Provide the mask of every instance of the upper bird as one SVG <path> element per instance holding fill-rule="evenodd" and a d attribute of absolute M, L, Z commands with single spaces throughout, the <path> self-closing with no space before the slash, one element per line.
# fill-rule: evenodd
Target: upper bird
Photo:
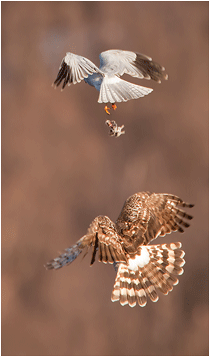
<path fill-rule="evenodd" d="M 65 88 L 66 84 L 71 85 L 71 83 L 75 84 L 80 82 L 84 79 L 86 83 L 96 88 L 99 92 L 98 103 L 111 103 L 114 110 L 118 107 L 114 104 L 117 102 L 127 101 L 131 99 L 137 99 L 151 93 L 153 89 L 133 84 L 119 78 L 122 74 L 127 74 L 139 78 L 152 79 L 161 84 L 162 79 L 168 80 L 168 75 L 164 72 L 165 68 L 156 63 L 151 60 L 153 59 L 145 55 L 129 51 L 119 50 L 109 50 L 102 52 L 99 56 L 100 60 L 100 64 L 99 68 L 92 62 L 88 59 L 82 56 L 67 52 L 61 63 L 57 77 L 53 84 L 54 87 L 59 86 L 63 79 L 62 90 Z M 110 114 L 107 104 L 104 108 L 107 114 Z"/>

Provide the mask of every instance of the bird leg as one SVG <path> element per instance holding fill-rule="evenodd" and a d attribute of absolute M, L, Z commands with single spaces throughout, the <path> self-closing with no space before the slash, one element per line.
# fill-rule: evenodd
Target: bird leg
<path fill-rule="evenodd" d="M 104 108 L 104 109 L 108 115 L 110 115 L 110 111 L 109 113 L 110 108 L 106 105 Z M 115 110 L 117 109 L 117 107 L 115 103 L 112 103 L 112 109 Z"/>
<path fill-rule="evenodd" d="M 111 108 L 108 108 L 107 104 L 104 108 L 104 109 L 109 116 L 110 114 L 109 109 Z"/>

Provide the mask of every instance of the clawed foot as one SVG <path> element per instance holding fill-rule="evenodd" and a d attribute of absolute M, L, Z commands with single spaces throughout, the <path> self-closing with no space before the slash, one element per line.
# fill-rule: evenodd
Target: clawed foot
<path fill-rule="evenodd" d="M 110 115 L 110 111 L 109 113 L 110 108 L 108 108 L 107 104 L 104 109 L 108 115 Z"/>
<path fill-rule="evenodd" d="M 110 111 L 109 113 L 110 108 L 106 105 L 104 109 L 107 114 L 110 115 Z M 112 104 L 112 109 L 115 110 L 117 109 L 117 107 L 115 103 Z"/>

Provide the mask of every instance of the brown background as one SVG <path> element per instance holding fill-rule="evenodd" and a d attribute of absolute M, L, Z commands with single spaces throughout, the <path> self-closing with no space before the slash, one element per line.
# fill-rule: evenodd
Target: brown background
<path fill-rule="evenodd" d="M 208 355 L 208 2 L 2 2 L 2 355 Z M 83 259 L 79 257 L 73 264 L 58 271 L 46 271 L 43 266 L 49 260 L 55 257 L 59 251 L 71 245 L 85 233 L 91 221 L 99 214 L 108 215 L 112 220 L 116 219 L 126 198 L 132 194 L 143 190 L 172 193 L 196 205 L 190 212 L 195 216 L 191 226 L 184 235 L 177 233 L 158 239 L 156 243 L 181 241 L 186 252 L 185 272 L 179 284 L 169 296 L 160 295 L 160 300 L 155 304 L 149 301 L 146 308 L 122 306 L 118 303 L 112 303 L 110 298 L 115 276 L 114 267 L 96 263 L 89 269 L 90 254 Z M 125 124 L 126 135 L 116 138 L 110 137 L 105 122 L 107 118 L 102 105 L 97 104 L 98 92 L 84 83 L 67 88 L 61 93 L 60 89 L 55 90 L 50 86 L 56 77 L 61 60 L 67 51 L 83 55 L 99 65 L 99 52 L 115 48 L 140 52 L 148 55 L 165 67 L 170 79 L 160 85 L 151 81 L 139 80 L 128 77 L 129 81 L 154 88 L 154 92 L 147 97 L 119 104 L 117 111 L 110 116 L 120 125 Z"/>

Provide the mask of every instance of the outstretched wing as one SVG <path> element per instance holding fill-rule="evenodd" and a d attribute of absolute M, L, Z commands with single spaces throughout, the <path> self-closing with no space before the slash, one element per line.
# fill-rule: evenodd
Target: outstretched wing
<path fill-rule="evenodd" d="M 56 80 L 55 80 L 53 85 L 56 86 L 54 87 L 59 86 L 63 79 L 62 91 L 65 88 L 66 84 L 71 85 L 72 83 L 75 84 L 81 82 L 83 79 L 88 77 L 88 75 L 92 75 L 92 74 L 97 72 L 102 74 L 101 72 L 95 64 L 88 59 L 82 56 L 81 56 L 68 52 L 62 61 L 59 70 Z"/>
<path fill-rule="evenodd" d="M 160 194 L 141 192 L 143 193 L 138 193 L 130 197 L 126 200 L 122 210 L 117 220 L 116 225 L 118 232 L 122 234 L 127 240 L 130 243 L 132 251 L 135 251 L 139 245 L 147 245 L 152 240 L 160 236 L 164 236 L 174 231 L 184 232 L 184 228 L 189 227 L 189 223 L 185 221 L 194 218 L 179 207 L 186 207 L 190 208 L 194 206 L 183 201 L 178 197 L 168 194 Z"/>
<path fill-rule="evenodd" d="M 100 68 L 103 72 L 107 73 L 111 73 L 120 76 L 124 74 L 128 74 L 134 77 L 140 78 L 151 79 L 156 81 L 160 83 L 162 79 L 168 80 L 168 75 L 164 72 L 165 68 L 155 62 L 153 62 L 151 58 L 145 55 L 129 51 L 117 50 L 107 50 L 109 51 L 102 52 L 99 57 L 100 59 Z"/>
<path fill-rule="evenodd" d="M 98 258 L 99 262 L 108 263 L 112 264 L 116 262 L 126 262 L 125 251 L 124 253 L 123 248 L 121 242 L 121 238 L 118 234 L 116 230 L 115 225 L 107 216 L 97 216 L 91 224 L 86 235 L 81 238 L 76 244 L 71 247 L 66 249 L 60 256 L 50 261 L 45 265 L 46 269 L 58 269 L 73 262 L 81 253 L 85 248 L 90 249 L 88 248 L 92 247 L 92 251 L 91 266 L 94 262 L 96 257 L 97 250 L 98 252 Z"/>
<path fill-rule="evenodd" d="M 72 263 L 82 252 L 85 247 L 88 248 L 90 247 L 94 239 L 93 235 L 89 234 L 88 234 L 84 236 L 80 239 L 80 240 L 76 242 L 76 244 L 68 248 L 66 248 L 62 254 L 56 258 L 53 259 L 46 263 L 45 267 L 47 270 L 54 269 L 58 269 L 66 265 L 68 265 Z"/>

